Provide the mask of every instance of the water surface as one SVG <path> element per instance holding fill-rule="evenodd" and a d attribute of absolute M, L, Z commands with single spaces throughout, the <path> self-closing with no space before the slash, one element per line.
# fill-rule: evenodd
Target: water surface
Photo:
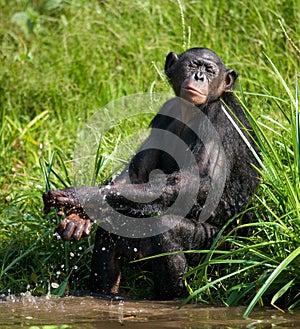
<path fill-rule="evenodd" d="M 49 329 L 86 328 L 107 329 L 125 327 L 129 329 L 138 328 L 148 329 L 153 328 L 163 328 L 210 329 L 214 328 L 223 329 L 237 329 L 241 328 L 250 329 L 261 329 L 270 328 L 274 329 L 285 328 L 300 328 L 300 312 L 290 313 L 284 313 L 274 309 L 262 309 L 258 308 L 251 313 L 251 318 L 246 320 L 242 318 L 245 307 L 234 307 L 230 308 L 220 307 L 211 307 L 200 305 L 189 305 L 181 309 L 177 309 L 179 302 L 175 301 L 168 302 L 154 301 L 111 301 L 90 297 L 68 297 L 62 298 L 34 297 L 27 293 L 20 297 L 7 296 L 6 300 L 0 301 L 0 329 L 8 328 L 15 329 L 19 328 L 34 329 Z"/>

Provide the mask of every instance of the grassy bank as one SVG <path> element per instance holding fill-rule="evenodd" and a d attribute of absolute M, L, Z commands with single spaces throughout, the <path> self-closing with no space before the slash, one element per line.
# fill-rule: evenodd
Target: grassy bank
<path fill-rule="evenodd" d="M 271 175 L 264 174 L 264 182 L 258 194 L 256 211 L 258 222 L 254 224 L 255 232 L 249 241 L 231 238 L 237 247 L 236 262 L 243 252 L 244 261 L 227 268 L 225 275 L 237 272 L 227 283 L 221 282 L 202 293 L 199 289 L 214 280 L 205 267 L 196 269 L 190 275 L 195 275 L 191 289 L 200 298 L 222 301 L 230 305 L 241 301 L 249 303 L 280 263 L 299 247 L 299 153 L 297 135 L 297 96 L 298 88 L 296 79 L 299 62 L 300 7 L 298 1 L 182 1 L 118 1 L 117 7 L 115 1 L 61 1 L 57 0 L 15 1 L 0 0 L 0 164 L 0 292 L 21 292 L 27 289 L 34 293 L 46 294 L 49 286 L 67 288 L 68 278 L 73 291 L 87 288 L 93 236 L 77 243 L 63 243 L 52 238 L 55 219 L 43 214 L 41 195 L 46 187 L 40 163 L 49 162 L 56 151 L 53 166 L 59 178 L 52 175 L 51 188 L 61 188 L 72 183 L 72 159 L 77 130 L 102 106 L 122 96 L 142 92 L 171 92 L 162 75 L 165 55 L 170 51 L 181 52 L 188 47 L 201 46 L 213 49 L 221 56 L 228 67 L 236 68 L 245 95 L 238 94 L 258 125 L 262 144 L 268 150 L 265 161 Z M 280 291 L 287 300 L 286 305 L 295 305 L 299 291 L 299 273 L 296 260 L 288 264 L 287 273 L 276 278 L 276 287 L 266 291 L 265 296 L 270 298 Z M 142 274 L 133 280 L 130 276 L 131 288 L 136 289 L 148 279 Z M 253 270 L 249 262 L 261 262 Z M 228 260 L 226 255 L 222 255 L 220 261 Z M 243 271 L 246 261 L 250 269 Z M 264 244 L 257 249 L 250 246 Z"/>

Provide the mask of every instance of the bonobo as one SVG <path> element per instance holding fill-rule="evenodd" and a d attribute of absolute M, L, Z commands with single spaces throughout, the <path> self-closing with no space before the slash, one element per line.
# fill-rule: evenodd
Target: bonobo
<path fill-rule="evenodd" d="M 105 186 L 69 188 L 62 190 L 51 190 L 43 195 L 46 213 L 52 207 L 63 210 L 66 217 L 60 224 L 56 231 L 65 240 L 77 240 L 89 234 L 94 219 L 93 211 L 101 214 L 100 224 L 97 230 L 94 247 L 91 270 L 91 291 L 107 295 L 117 294 L 119 290 L 122 266 L 125 260 L 130 261 L 157 254 L 176 251 L 208 249 L 221 228 L 235 215 L 244 210 L 259 180 L 255 167 L 257 161 L 252 151 L 256 148 L 249 123 L 239 103 L 231 91 L 237 78 L 237 73 L 232 69 L 227 69 L 217 54 L 207 48 L 192 48 L 179 55 L 173 52 L 167 55 L 165 63 L 165 73 L 177 97 L 166 102 L 152 121 L 150 135 L 122 173 Z M 177 253 L 151 260 L 155 294 L 161 298 L 170 298 L 185 295 L 183 276 L 189 266 L 195 266 L 200 260 L 200 254 Z M 127 223 L 134 233 L 139 221 L 145 221 L 153 228 L 156 224 L 166 228 L 162 230 L 153 230 L 153 234 L 137 235 L 118 234 L 114 227 L 122 225 L 122 216 L 133 219 Z M 84 204 L 78 195 L 84 195 L 88 201 Z M 250 221 L 251 215 L 246 213 L 243 217 Z M 179 152 L 183 144 L 186 152 Z M 232 222 L 230 229 L 238 224 Z"/>

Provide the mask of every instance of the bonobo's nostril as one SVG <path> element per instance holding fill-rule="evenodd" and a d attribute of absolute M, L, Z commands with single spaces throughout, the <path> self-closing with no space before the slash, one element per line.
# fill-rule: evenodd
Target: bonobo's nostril
<path fill-rule="evenodd" d="M 194 77 L 196 81 L 200 81 L 199 80 L 203 82 L 205 80 L 205 76 L 201 71 L 200 73 L 199 71 L 195 73 Z"/>

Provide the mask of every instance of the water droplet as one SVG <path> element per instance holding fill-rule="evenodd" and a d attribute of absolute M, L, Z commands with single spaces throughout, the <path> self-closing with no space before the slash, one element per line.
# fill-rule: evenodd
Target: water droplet
<path fill-rule="evenodd" d="M 55 289 L 59 287 L 59 284 L 57 283 L 52 282 L 51 285 L 51 287 Z"/>

